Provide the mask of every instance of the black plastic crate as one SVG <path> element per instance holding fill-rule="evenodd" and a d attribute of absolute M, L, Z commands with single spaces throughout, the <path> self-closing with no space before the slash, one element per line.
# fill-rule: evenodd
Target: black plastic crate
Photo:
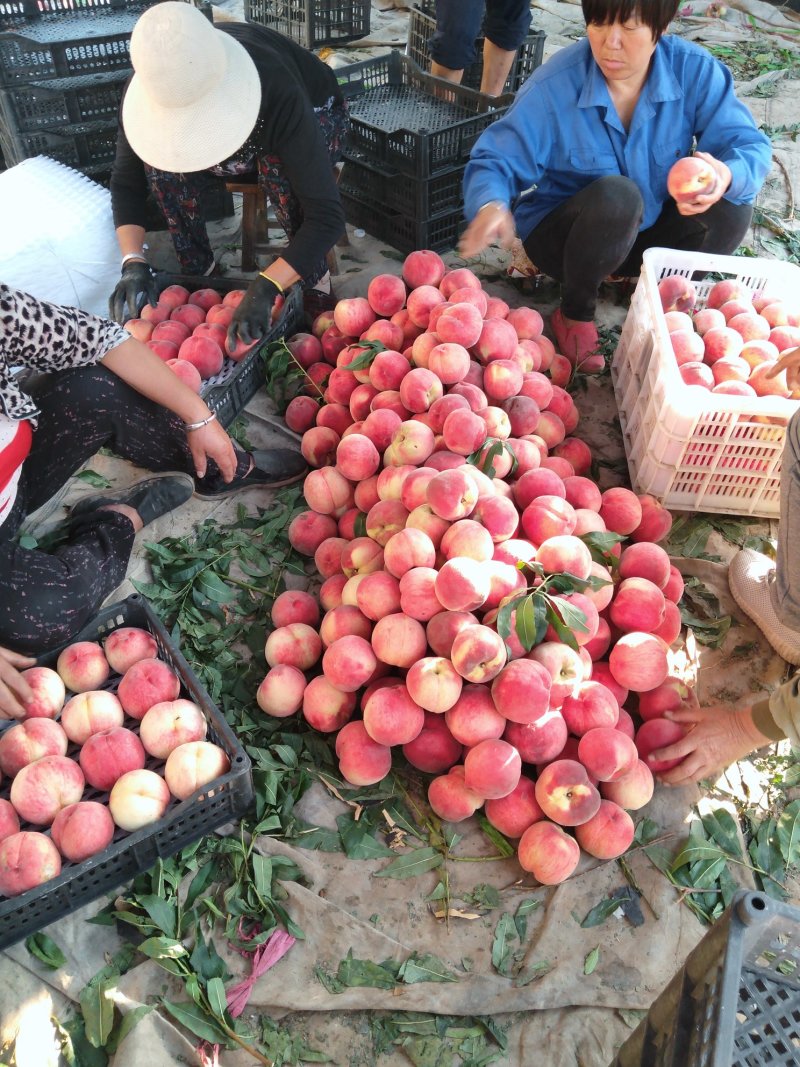
<path fill-rule="evenodd" d="M 348 140 L 348 151 L 360 160 L 419 179 L 426 179 L 467 162 L 471 148 L 483 130 L 504 113 L 514 100 L 509 93 L 495 99 L 464 87 L 451 84 L 423 73 L 411 59 L 395 50 L 386 55 L 337 70 L 336 77 L 350 106 L 351 128 Z"/>
<path fill-rule="evenodd" d="M 325 45 L 336 45 L 366 37 L 370 31 L 370 0 L 244 0 L 245 21 L 255 23 L 277 31 L 309 49 L 315 49 Z"/>
<path fill-rule="evenodd" d="M 68 77 L 82 76 L 116 70 L 130 70 L 129 43 L 132 30 L 140 14 L 150 5 L 144 3 L 119 9 L 104 7 L 81 13 L 76 12 L 51 14 L 26 22 L 0 34 L 0 86 L 9 87 L 24 83 Z"/>
<path fill-rule="evenodd" d="M 64 860 L 61 875 L 40 886 L 13 898 L 0 897 L 0 950 L 10 945 L 133 879 L 137 874 L 150 868 L 158 859 L 172 855 L 199 838 L 245 813 L 253 801 L 251 763 L 239 741 L 156 616 L 142 597 L 135 595 L 106 608 L 74 640 L 102 640 L 118 627 L 135 626 L 148 630 L 158 640 L 159 656 L 175 670 L 181 681 L 181 695 L 201 706 L 209 725 L 208 738 L 226 751 L 232 764 L 229 771 L 185 800 L 172 802 L 163 817 L 153 824 L 131 833 L 118 830 L 109 848 L 77 865 Z M 58 651 L 40 658 L 40 665 L 54 666 Z M 105 794 L 89 790 L 84 795 L 85 799 L 103 799 Z M 133 729 L 135 724 L 126 718 L 126 725 Z"/>
<path fill-rule="evenodd" d="M 406 52 L 408 56 L 424 70 L 429 70 L 431 64 L 430 43 L 436 28 L 435 5 L 430 5 L 433 10 L 427 10 L 427 5 L 415 6 L 410 7 L 408 36 Z M 515 93 L 534 70 L 542 64 L 546 34 L 542 31 L 532 31 L 526 37 L 518 49 L 504 88 L 504 93 Z M 465 68 L 461 84 L 476 90 L 480 88 L 483 69 L 482 51 L 484 38 L 481 34 L 475 41 L 477 59 Z"/>
<path fill-rule="evenodd" d="M 420 219 L 397 212 L 390 211 L 383 205 L 362 200 L 350 194 L 340 186 L 340 193 L 347 221 L 379 239 L 385 241 L 400 252 L 408 253 L 420 249 L 428 249 L 439 252 L 452 250 L 456 247 L 460 234 L 466 225 L 461 208 L 429 219 Z"/>
<path fill-rule="evenodd" d="M 217 413 L 218 421 L 224 426 L 230 425 L 266 380 L 263 356 L 266 346 L 299 330 L 303 324 L 303 303 L 301 286 L 295 285 L 288 290 L 284 304 L 277 320 L 261 343 L 255 346 L 239 363 L 227 357 L 220 373 L 204 381 L 200 392 L 207 405 Z M 224 294 L 233 290 L 247 287 L 247 280 L 240 278 L 233 279 L 220 277 L 188 276 L 158 273 L 159 292 L 171 284 L 182 285 L 191 292 L 204 288 L 212 288 Z"/>
<path fill-rule="evenodd" d="M 89 16 L 107 13 L 111 11 L 124 12 L 131 9 L 140 12 L 158 0 L 0 0 L 0 31 L 16 29 L 28 23 L 72 15 Z"/>
<path fill-rule="evenodd" d="M 339 180 L 339 188 L 355 198 L 380 204 L 393 212 L 399 212 L 415 219 L 425 219 L 444 213 L 463 209 L 463 178 L 465 167 L 460 165 L 430 179 L 411 179 L 394 171 L 384 170 L 346 155 L 346 161 Z"/>
<path fill-rule="evenodd" d="M 738 891 L 729 909 L 689 955 L 684 966 L 654 1002 L 646 1018 L 621 1047 L 612 1067 L 749 1067 L 795 1065 L 800 1061 L 800 910 L 756 892 Z"/>
<path fill-rule="evenodd" d="M 8 126 L 20 133 L 29 133 L 44 129 L 58 130 L 65 126 L 103 121 L 116 123 L 123 91 L 129 72 L 122 70 L 84 77 L 56 79 L 49 82 L 22 84 L 0 92 L 0 105 Z"/>
<path fill-rule="evenodd" d="M 10 166 L 26 159 L 40 155 L 48 156 L 63 164 L 87 173 L 109 172 L 116 152 L 117 121 L 111 121 L 65 126 L 59 133 L 49 130 L 21 133 L 6 124 L 0 133 L 4 154 Z"/>

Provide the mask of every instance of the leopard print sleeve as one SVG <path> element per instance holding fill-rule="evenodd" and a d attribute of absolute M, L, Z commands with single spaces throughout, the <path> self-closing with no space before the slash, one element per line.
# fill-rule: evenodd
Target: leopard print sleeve
<path fill-rule="evenodd" d="M 14 372 L 20 368 L 46 372 L 70 369 L 97 363 L 110 351 L 131 336 L 119 325 L 76 308 L 66 307 L 39 300 L 30 295 L 0 283 L 0 411 L 13 420 L 32 418 L 38 413 L 34 402 L 21 388 Z"/>

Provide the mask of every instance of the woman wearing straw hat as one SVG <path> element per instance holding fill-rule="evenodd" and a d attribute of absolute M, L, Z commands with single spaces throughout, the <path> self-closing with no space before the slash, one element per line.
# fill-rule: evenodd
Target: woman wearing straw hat
<path fill-rule="evenodd" d="M 249 343 L 267 333 L 274 298 L 299 280 L 306 293 L 306 312 L 313 313 L 332 305 L 325 256 L 345 230 L 345 219 L 333 171 L 348 124 L 347 109 L 333 71 L 308 50 L 273 31 L 253 24 L 229 23 L 215 28 L 192 4 L 169 0 L 146 10 L 134 27 L 129 48 L 134 72 L 123 97 L 116 156 L 110 185 L 115 226 L 122 254 L 122 276 L 110 300 L 111 315 L 120 322 L 127 307 L 134 316 L 143 297 L 155 304 L 157 286 L 144 252 L 146 195 L 150 189 L 165 217 L 182 271 L 192 275 L 211 274 L 215 264 L 202 213 L 198 206 L 198 172 L 208 172 L 220 178 L 255 173 L 290 241 L 282 255 L 253 280 L 235 315 L 229 337 Z"/>

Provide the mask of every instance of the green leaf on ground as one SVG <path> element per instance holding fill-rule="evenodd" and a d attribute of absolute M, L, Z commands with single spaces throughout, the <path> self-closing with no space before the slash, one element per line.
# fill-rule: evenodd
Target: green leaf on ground
<path fill-rule="evenodd" d="M 584 960 L 583 971 L 584 975 L 590 975 L 595 971 L 600 959 L 600 950 L 599 946 L 595 946 L 586 956 Z"/>
<path fill-rule="evenodd" d="M 777 821 L 777 840 L 784 860 L 787 866 L 795 866 L 800 864 L 800 800 L 794 800 L 787 805 Z"/>
<path fill-rule="evenodd" d="M 399 969 L 398 977 L 407 985 L 423 982 L 451 983 L 459 981 L 458 977 L 444 965 L 438 957 L 432 954 L 426 954 L 420 957 L 415 953 L 406 960 Z"/>
<path fill-rule="evenodd" d="M 53 970 L 57 970 L 66 963 L 66 957 L 55 942 L 47 935 L 41 931 L 29 936 L 25 941 L 25 946 L 32 955 L 47 967 Z"/>
<path fill-rule="evenodd" d="M 375 873 L 374 877 L 387 877 L 401 879 L 418 876 L 442 865 L 444 859 L 440 851 L 432 847 L 425 847 L 416 849 L 400 856 L 381 871 Z"/>
<path fill-rule="evenodd" d="M 101 489 L 106 489 L 110 488 L 112 483 L 105 477 L 90 468 L 87 468 L 76 473 L 74 477 L 78 480 L 83 481 L 94 488 Z"/>

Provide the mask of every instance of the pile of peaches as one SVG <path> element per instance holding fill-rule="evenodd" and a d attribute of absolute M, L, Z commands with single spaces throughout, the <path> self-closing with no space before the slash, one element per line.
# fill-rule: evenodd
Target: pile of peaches
<path fill-rule="evenodd" d="M 412 766 L 432 776 L 427 791 L 432 810 L 454 823 L 482 809 L 495 828 L 517 842 L 519 863 L 545 885 L 570 877 L 583 851 L 601 859 L 616 857 L 630 846 L 635 828 L 630 813 L 650 801 L 656 772 L 675 763 L 646 762 L 651 751 L 682 737 L 682 728 L 662 715 L 686 698 L 686 687 L 670 674 L 669 650 L 680 634 L 681 576 L 660 544 L 673 520 L 656 500 L 620 486 L 601 490 L 590 477 L 591 449 L 575 433 L 580 416 L 565 385 L 573 368 L 542 333 L 542 315 L 488 296 L 470 269 L 448 270 L 431 250 L 408 255 L 400 276 L 381 274 L 369 284 L 366 297 L 344 299 L 288 344 L 314 384 L 288 406 L 286 421 L 302 435 L 302 451 L 312 468 L 303 485 L 307 509 L 292 519 L 288 538 L 298 551 L 313 559 L 321 582 L 317 593 L 288 590 L 275 600 L 265 652 L 269 669 L 257 692 L 258 705 L 270 716 L 301 718 L 334 739 L 341 775 L 355 787 L 377 783 L 389 773 L 397 749 Z M 546 626 L 535 626 L 532 595 L 549 590 L 553 612 Z"/>
<path fill-rule="evenodd" d="M 61 874 L 63 860 L 76 865 L 103 851 L 120 831 L 133 832 L 161 819 L 173 799 L 181 801 L 229 770 L 230 764 L 224 749 L 207 740 L 208 724 L 202 709 L 193 701 L 181 698 L 181 682 L 172 668 L 158 657 L 156 638 L 140 627 L 122 627 L 110 633 L 103 645 L 93 641 L 77 641 L 61 651 L 54 668 L 37 666 L 22 672 L 34 695 L 21 722 L 6 724 L 0 735 L 0 895 L 12 898 Z"/>
<path fill-rule="evenodd" d="M 660 280 L 658 288 L 670 340 L 683 382 L 718 393 L 746 397 L 771 396 L 800 399 L 787 383 L 785 370 L 772 377 L 770 373 L 783 352 L 800 345 L 800 302 L 791 303 L 759 293 L 752 293 L 738 281 L 729 279 L 716 282 L 710 289 L 704 307 L 697 308 L 697 291 L 692 282 L 681 275 L 670 275 Z"/>
<path fill-rule="evenodd" d="M 174 284 L 164 288 L 155 307 L 146 303 L 141 311 L 141 317 L 127 320 L 123 326 L 132 336 L 145 343 L 186 384 L 199 394 L 205 381 L 222 372 L 226 357 L 235 362 L 241 361 L 255 345 L 238 341 L 232 348 L 226 343 L 227 333 L 235 310 L 245 295 L 245 289 L 235 289 L 223 295 L 213 288 L 204 288 L 191 292 L 182 285 Z M 284 300 L 279 294 L 272 308 L 272 322 L 279 316 Z"/>

